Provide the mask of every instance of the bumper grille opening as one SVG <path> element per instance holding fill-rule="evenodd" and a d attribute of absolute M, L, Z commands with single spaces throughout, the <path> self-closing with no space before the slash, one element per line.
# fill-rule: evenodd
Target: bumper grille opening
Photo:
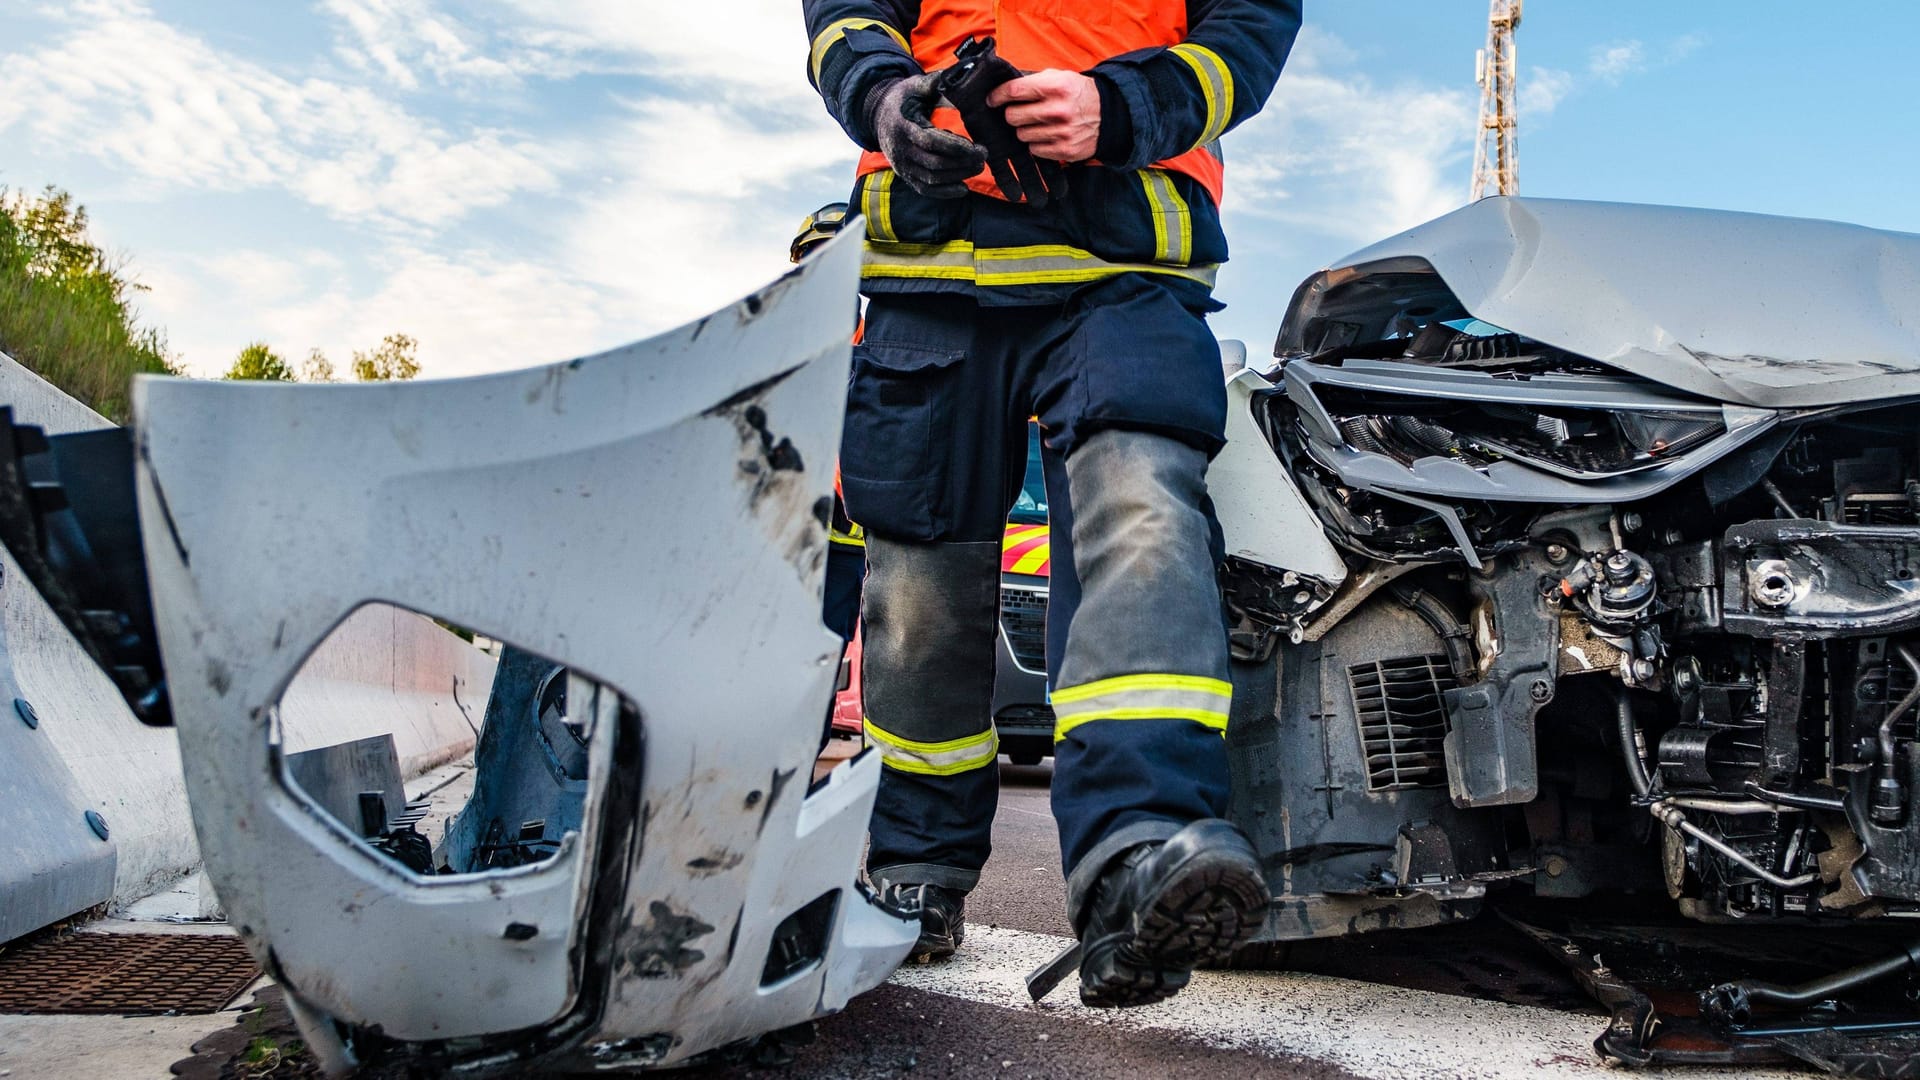
<path fill-rule="evenodd" d="M 1025 669 L 1036 672 L 1045 672 L 1045 634 L 1048 594 L 1042 591 L 1006 585 L 1000 592 L 1000 614 L 1001 624 L 1015 659 Z"/>
<path fill-rule="evenodd" d="M 1445 714 L 1442 694 L 1457 685 L 1444 656 L 1432 655 L 1357 664 L 1349 668 L 1350 685 L 1368 772 L 1368 790 L 1383 791 L 1416 788 L 1440 788 L 1446 785 L 1444 754 Z"/>
<path fill-rule="evenodd" d="M 822 961 L 829 941 L 840 891 L 835 889 L 820 896 L 784 919 L 774 930 L 760 985 L 767 987 L 791 978 L 814 967 Z"/>

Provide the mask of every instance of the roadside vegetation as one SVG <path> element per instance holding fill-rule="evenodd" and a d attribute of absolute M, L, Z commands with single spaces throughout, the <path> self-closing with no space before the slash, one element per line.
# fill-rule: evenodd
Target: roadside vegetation
<path fill-rule="evenodd" d="M 88 212 L 68 192 L 49 186 L 37 195 L 0 188 L 0 350 L 116 423 L 127 423 L 131 379 L 139 373 L 187 374 L 168 354 L 163 330 L 140 323 L 132 302 L 145 288 L 129 274 L 125 260 L 107 253 L 90 238 Z M 245 345 L 223 377 L 227 379 L 338 382 L 334 365 L 318 348 L 295 364 L 264 342 Z M 395 332 L 367 351 L 354 350 L 347 372 L 357 381 L 407 380 L 419 374 L 416 340 Z"/>
<path fill-rule="evenodd" d="M 230 380 L 248 380 L 338 382 L 333 364 L 319 349 L 312 349 L 296 367 L 265 343 L 255 342 L 244 347 L 223 377 Z M 417 342 L 405 334 L 388 334 L 377 348 L 367 351 L 355 350 L 349 370 L 356 381 L 408 381 L 419 373 L 419 365 L 415 357 Z"/>
<path fill-rule="evenodd" d="M 68 193 L 50 187 L 37 197 L 0 189 L 0 350 L 118 424 L 127 422 L 130 378 L 139 373 L 180 373 L 167 357 L 164 334 L 157 328 L 139 325 L 130 301 L 143 287 L 126 274 L 124 262 L 109 256 L 89 239 L 87 212 Z"/>

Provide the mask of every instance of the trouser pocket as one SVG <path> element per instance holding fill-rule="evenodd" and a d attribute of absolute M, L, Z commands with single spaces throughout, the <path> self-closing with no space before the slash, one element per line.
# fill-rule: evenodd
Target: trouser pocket
<path fill-rule="evenodd" d="M 870 339 L 854 348 L 840 465 L 847 516 L 871 532 L 907 540 L 929 540 L 940 536 L 945 526 L 944 492 L 948 467 L 945 452 L 952 387 L 964 352 L 954 347 Z"/>

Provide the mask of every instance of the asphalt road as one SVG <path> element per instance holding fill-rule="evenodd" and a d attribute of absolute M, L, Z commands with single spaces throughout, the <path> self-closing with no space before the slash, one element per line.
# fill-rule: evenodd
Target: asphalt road
<path fill-rule="evenodd" d="M 1071 979 L 1040 1005 L 1027 1004 L 1018 978 L 1025 966 L 979 973 L 980 952 L 1004 953 L 1017 944 L 1047 949 L 1068 934 L 1057 837 L 1049 806 L 1051 762 L 1026 769 L 1002 761 L 1002 791 L 994 828 L 994 853 L 968 905 L 969 940 L 957 961 L 905 970 L 892 983 L 854 1001 L 845 1012 L 818 1024 L 816 1042 L 770 1053 L 792 1061 L 699 1070 L 711 1077 L 765 1077 L 773 1070 L 808 1077 L 1106 1077 L 1334 1076 L 1385 1075 L 1378 1069 L 1351 1070 L 1366 1054 L 1294 1052 L 1220 1031 L 1221 1008 L 1193 1023 L 1179 1015 L 1142 1022 L 1078 1006 Z M 1295 975 L 1357 983 L 1385 1002 L 1404 990 L 1428 1009 L 1440 994 L 1470 1013 L 1478 1002 L 1498 1002 L 1554 1010 L 1586 1041 L 1604 1023 L 1599 1012 L 1562 971 L 1501 923 L 1481 920 L 1463 927 L 1292 946 L 1278 958 Z M 1256 995 L 1239 993 L 1245 980 L 1271 980 L 1264 973 L 1236 972 L 1202 976 L 1186 995 L 1202 993 L 1201 1012 L 1223 996 L 1232 1003 Z M 1424 1054 L 1387 1073 L 1410 1075 L 1468 1075 L 1466 1071 Z M 1561 1063 L 1600 1075 L 1601 1066 L 1584 1059 Z"/>
<path fill-rule="evenodd" d="M 1458 926 L 1298 944 L 1267 953 L 1268 969 L 1196 973 L 1191 985 L 1168 1003 L 1114 1012 L 1081 1007 L 1071 979 L 1040 1003 L 1028 1001 L 1022 977 L 1068 942 L 1063 883 L 1048 798 L 1051 765 L 1025 768 L 1004 764 L 992 859 L 968 904 L 969 938 L 956 958 L 937 964 L 913 965 L 813 1028 L 810 1042 L 788 1037 L 673 1075 L 738 1080 L 780 1078 L 1059 1077 L 1080 1080 L 1127 1077 L 1482 1078 L 1486 1080 L 1601 1080 L 1610 1074 L 1591 1049 L 1607 1020 L 1555 963 L 1500 920 L 1486 917 Z M 259 1075 L 239 1063 L 242 1052 L 265 1023 L 270 1034 L 296 1038 L 282 1007 L 268 1005 L 266 1015 L 204 1041 L 175 1074 L 210 1079 Z M 1634 1080 L 1673 1076 L 1693 1080 L 1792 1080 L 1818 1074 L 1747 1068 L 1696 1068 L 1678 1072 L 1642 1071 Z M 1806 952 L 1805 942 L 1789 942 L 1787 952 Z M 1619 941 L 1645 944 L 1631 929 Z M 312 1076 L 291 1067 L 273 1075 Z"/>
<path fill-rule="evenodd" d="M 1071 1014 L 1089 1012 L 1077 1006 L 1013 1009 L 892 983 L 855 1000 L 844 1013 L 819 1023 L 814 1044 L 788 1048 L 792 1060 L 782 1069 L 796 1076 L 846 1078 L 850 1080 L 903 1076 L 931 1078 L 989 1076 L 1103 1078 L 1347 1077 L 1346 1069 L 1299 1058 L 1250 1054 L 1177 1033 L 1116 1031 Z M 1063 937 L 1069 934 L 1057 836 L 1049 807 L 1050 761 L 1035 767 L 1014 766 L 1001 759 L 1002 793 L 993 831 L 994 852 L 967 906 L 973 948 L 981 948 L 979 928 L 1002 928 Z M 749 1064 L 697 1071 L 701 1076 L 767 1079 L 768 1064 Z M 1072 1001 L 1070 982 L 1053 1000 Z"/>

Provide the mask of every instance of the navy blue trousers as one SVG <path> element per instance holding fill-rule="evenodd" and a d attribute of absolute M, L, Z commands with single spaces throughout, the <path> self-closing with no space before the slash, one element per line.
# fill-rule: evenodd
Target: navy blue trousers
<path fill-rule="evenodd" d="M 1225 396 L 1218 347 L 1201 313 L 1146 275 L 1126 275 L 1087 287 L 1063 305 L 983 308 L 969 297 L 944 294 L 874 296 L 853 364 L 841 468 L 847 513 L 868 532 L 868 574 L 863 602 L 863 677 L 869 736 L 886 762 L 872 826 L 869 869 L 877 880 L 971 889 L 988 856 L 998 783 L 990 716 L 1001 533 L 1023 478 L 1029 415 L 1041 422 L 1053 545 L 1047 660 L 1059 725 L 1052 797 L 1067 872 L 1088 871 L 1136 841 L 1164 838 L 1185 822 L 1226 812 L 1226 645 L 1214 573 L 1220 545 L 1204 490 L 1205 464 L 1223 442 Z"/>

